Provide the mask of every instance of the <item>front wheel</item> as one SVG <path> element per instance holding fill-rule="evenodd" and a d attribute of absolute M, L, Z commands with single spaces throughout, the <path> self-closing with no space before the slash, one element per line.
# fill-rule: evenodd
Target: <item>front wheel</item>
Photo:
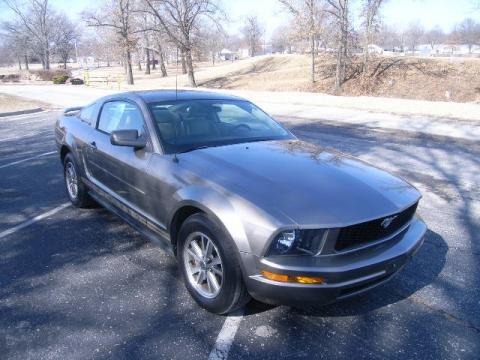
<path fill-rule="evenodd" d="M 74 206 L 81 208 L 88 207 L 92 205 L 93 201 L 88 194 L 86 187 L 81 180 L 79 173 L 78 168 L 72 155 L 70 153 L 65 156 L 64 163 L 64 175 L 65 183 L 67 194 L 70 200 Z"/>
<path fill-rule="evenodd" d="M 245 305 L 250 298 L 243 282 L 239 263 L 236 253 L 236 248 L 228 235 L 225 231 L 206 215 L 199 213 L 191 216 L 184 222 L 179 232 L 177 257 L 181 268 L 187 289 L 198 304 L 213 313 L 226 314 Z"/>

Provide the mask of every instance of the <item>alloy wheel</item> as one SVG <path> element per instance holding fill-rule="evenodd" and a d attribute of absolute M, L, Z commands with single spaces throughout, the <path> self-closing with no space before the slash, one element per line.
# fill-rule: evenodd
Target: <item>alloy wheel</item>
<path fill-rule="evenodd" d="M 69 161 L 66 165 L 65 172 L 65 179 L 68 192 L 71 199 L 76 199 L 78 195 L 78 180 L 75 168 L 73 163 Z"/>
<path fill-rule="evenodd" d="M 206 235 L 200 232 L 194 232 L 187 237 L 183 251 L 184 264 L 188 281 L 197 292 L 204 297 L 209 298 L 214 298 L 219 294 L 222 286 L 224 277 L 222 260 L 219 251 L 211 239 Z"/>

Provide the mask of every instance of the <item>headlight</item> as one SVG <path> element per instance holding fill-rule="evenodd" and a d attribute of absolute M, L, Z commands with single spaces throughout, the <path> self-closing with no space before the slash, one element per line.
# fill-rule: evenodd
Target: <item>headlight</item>
<path fill-rule="evenodd" d="M 272 242 L 267 255 L 317 255 L 321 250 L 325 242 L 328 235 L 328 229 L 321 229 L 319 230 L 289 230 L 279 233 Z"/>

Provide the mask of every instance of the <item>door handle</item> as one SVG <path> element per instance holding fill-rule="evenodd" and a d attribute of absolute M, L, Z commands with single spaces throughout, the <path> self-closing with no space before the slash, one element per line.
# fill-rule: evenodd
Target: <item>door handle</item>
<path fill-rule="evenodd" d="M 90 142 L 90 146 L 94 149 L 96 149 L 97 148 L 96 143 L 97 142 L 94 141 Z"/>

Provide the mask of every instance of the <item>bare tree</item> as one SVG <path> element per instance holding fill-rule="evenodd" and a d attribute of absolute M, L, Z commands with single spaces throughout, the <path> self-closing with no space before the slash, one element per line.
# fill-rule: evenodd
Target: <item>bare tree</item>
<path fill-rule="evenodd" d="M 50 69 L 50 64 L 51 46 L 53 38 L 53 30 L 58 17 L 49 5 L 48 0 L 28 0 L 24 2 L 20 2 L 15 0 L 4 0 L 4 2 L 14 13 L 19 23 L 21 23 L 24 30 L 29 37 L 35 42 L 34 46 L 39 52 L 43 68 L 46 70 Z"/>
<path fill-rule="evenodd" d="M 259 23 L 257 16 L 248 16 L 245 20 L 245 24 L 242 30 L 244 37 L 246 43 L 248 48 L 249 56 L 253 57 L 257 55 L 258 53 L 261 42 L 261 37 L 263 30 Z"/>
<path fill-rule="evenodd" d="M 420 23 L 416 22 L 410 24 L 408 28 L 407 27 L 406 35 L 408 42 L 409 47 L 413 55 L 414 54 L 415 54 L 417 47 L 419 44 L 425 33 L 425 31 L 423 27 Z"/>
<path fill-rule="evenodd" d="M 335 86 L 337 92 L 341 90 L 342 86 L 346 79 L 346 68 L 348 57 L 350 26 L 350 0 L 327 0 L 328 6 L 326 10 L 333 18 L 336 25 L 337 55 Z"/>
<path fill-rule="evenodd" d="M 4 47 L 6 51 L 12 54 L 15 58 L 18 64 L 19 70 L 22 70 L 22 60 L 24 61 L 26 70 L 30 69 L 29 68 L 29 56 L 31 52 L 32 48 L 32 43 L 28 33 L 26 33 L 24 28 L 22 24 L 18 22 L 3 22 L 0 27 L 2 37 L 5 41 Z"/>
<path fill-rule="evenodd" d="M 425 33 L 423 38 L 430 46 L 432 51 L 433 50 L 434 50 L 436 45 L 440 44 L 441 43 L 445 40 L 445 34 L 442 29 L 438 26 L 436 26 L 433 28 Z"/>
<path fill-rule="evenodd" d="M 305 37 L 309 39 L 310 43 L 311 65 L 311 82 L 315 83 L 315 65 L 316 45 L 318 36 L 322 33 L 322 31 L 325 15 L 325 0 L 279 0 L 280 3 L 294 16 L 295 20 L 305 31 Z"/>
<path fill-rule="evenodd" d="M 455 31 L 458 32 L 459 38 L 462 43 L 467 45 L 469 49 L 470 54 L 474 45 L 480 44 L 480 24 L 471 18 L 467 18 L 457 25 Z"/>
<path fill-rule="evenodd" d="M 202 18 L 206 18 L 211 20 L 215 23 L 219 20 L 215 18 L 220 12 L 215 0 L 144 0 L 148 10 L 147 11 L 158 20 L 159 24 L 163 30 L 181 51 L 184 57 L 190 86 L 196 87 L 193 64 L 192 53 L 193 46 L 192 39 L 193 32 Z"/>
<path fill-rule="evenodd" d="M 59 57 L 62 62 L 65 69 L 67 68 L 67 62 L 70 57 L 71 53 L 74 49 L 75 43 L 78 37 L 77 32 L 73 23 L 64 15 L 59 16 L 55 26 L 56 28 L 54 34 L 54 51 Z"/>
<path fill-rule="evenodd" d="M 202 26 L 196 33 L 195 36 L 196 52 L 200 60 L 201 59 L 210 59 L 214 66 L 217 55 L 222 49 L 225 45 L 226 41 L 226 35 L 221 27 L 210 28 L 206 26 Z"/>
<path fill-rule="evenodd" d="M 93 56 L 97 61 L 97 65 L 100 66 L 100 61 L 106 62 L 106 66 L 110 66 L 112 61 L 117 60 L 123 60 L 124 56 L 122 49 L 118 47 L 118 36 L 112 28 L 103 27 L 101 28 L 97 28 L 95 32 L 81 38 L 77 46 L 78 52 L 80 56 Z"/>
<path fill-rule="evenodd" d="M 153 42 L 155 47 L 153 48 L 152 46 L 152 50 L 158 55 L 158 60 L 162 76 L 163 77 L 167 77 L 168 75 L 166 67 L 165 51 L 166 47 L 165 45 L 167 36 L 160 28 L 160 31 L 154 31 L 153 34 Z M 153 28 L 158 29 L 158 26 Z"/>
<path fill-rule="evenodd" d="M 292 43 L 291 39 L 292 37 L 290 33 L 289 29 L 286 25 L 282 25 L 277 27 L 273 33 L 271 39 L 273 51 L 283 53 L 285 52 L 290 53 L 292 52 Z"/>
<path fill-rule="evenodd" d="M 134 0 L 108 0 L 100 13 L 88 12 L 83 14 L 88 26 L 99 27 L 105 27 L 113 29 L 117 35 L 120 44 L 124 55 L 124 62 L 126 70 L 127 79 L 127 83 L 131 85 L 135 83 L 134 82 L 132 67 L 132 51 L 135 47 L 137 39 L 134 35 L 142 31 L 133 27 L 133 10 Z"/>
<path fill-rule="evenodd" d="M 363 73 L 364 75 L 368 74 L 369 70 L 369 46 L 373 41 L 373 36 L 377 28 L 378 24 L 379 11 L 381 7 L 387 0 L 362 0 L 363 2 L 362 7 L 364 31 L 363 52 Z"/>

